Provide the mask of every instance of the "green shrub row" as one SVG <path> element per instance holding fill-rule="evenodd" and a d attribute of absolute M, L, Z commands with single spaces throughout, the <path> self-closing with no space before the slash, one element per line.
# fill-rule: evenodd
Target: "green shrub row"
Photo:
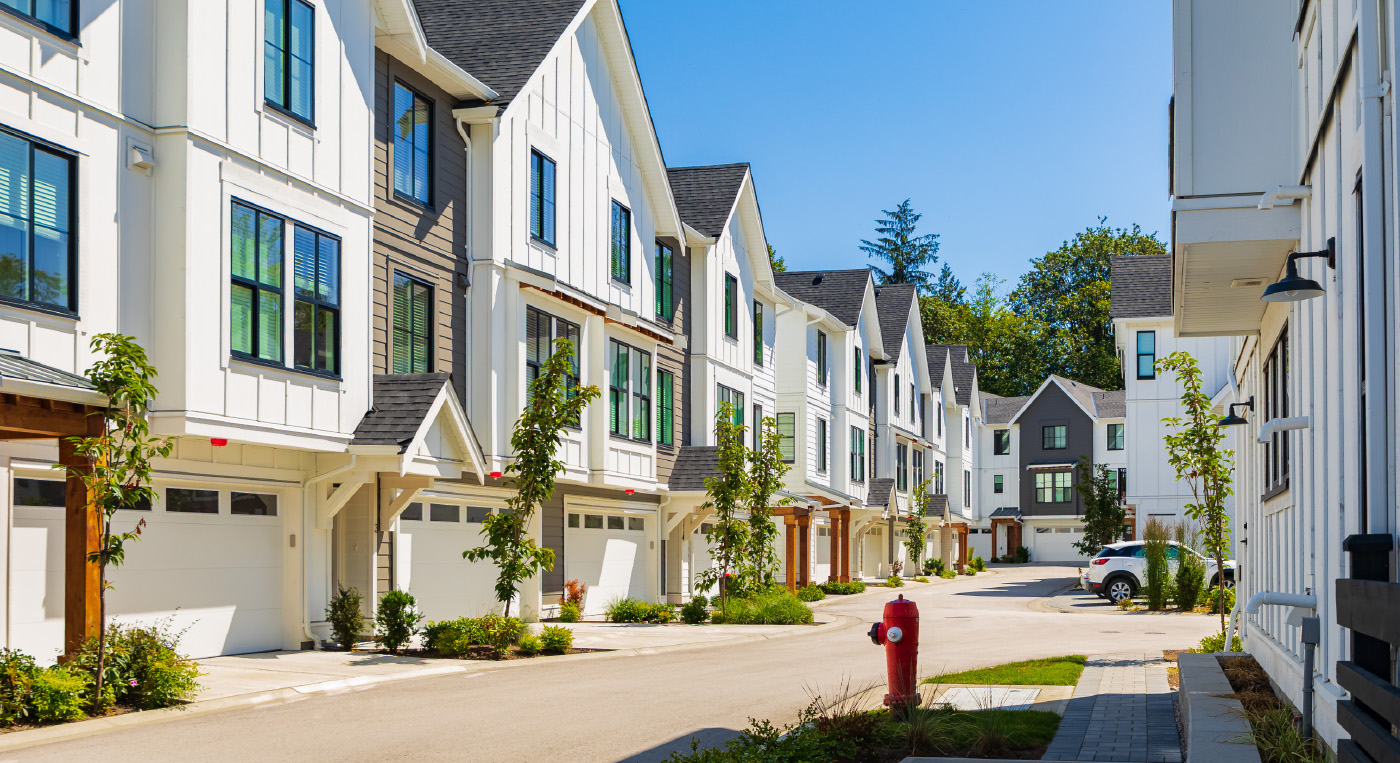
<path fill-rule="evenodd" d="M 820 587 L 812 585 L 807 585 L 797 591 L 797 597 L 804 602 L 810 602 L 824 599 L 827 595 L 825 591 Z"/>
<path fill-rule="evenodd" d="M 923 571 L 926 575 L 935 576 L 940 576 L 945 569 L 945 564 L 942 558 L 931 558 L 924 561 L 923 566 Z"/>
<path fill-rule="evenodd" d="M 901 577 L 891 575 L 893 576 L 888 577 L 885 584 L 888 587 L 901 587 L 905 584 Z"/>
<path fill-rule="evenodd" d="M 444 656 L 455 657 L 468 653 L 472 647 L 486 646 L 498 657 L 508 653 L 510 646 L 518 642 L 525 630 L 525 624 L 519 618 L 507 617 L 495 613 L 476 618 L 464 617 L 446 621 L 430 622 L 423 632 L 424 648 L 436 651 Z"/>
<path fill-rule="evenodd" d="M 838 595 L 847 595 L 863 593 L 866 589 L 866 584 L 862 581 L 838 582 L 840 581 L 827 581 L 819 584 L 819 588 L 827 594 Z"/>
<path fill-rule="evenodd" d="M 694 595 L 691 600 L 683 605 L 680 610 L 680 618 L 684 623 L 694 625 L 705 623 L 709 619 L 708 600 L 704 595 Z"/>
<path fill-rule="evenodd" d="M 666 623 L 673 622 L 676 618 L 676 612 L 674 606 L 667 604 L 653 604 L 629 597 L 615 599 L 605 610 L 605 615 L 608 621 L 616 623 Z"/>
<path fill-rule="evenodd" d="M 956 572 L 952 570 L 943 570 L 937 575 L 942 579 L 954 579 L 958 576 Z"/>
<path fill-rule="evenodd" d="M 718 610 L 711 612 L 712 622 L 729 624 L 798 625 L 813 623 L 813 615 L 810 607 L 793 594 L 782 588 L 768 590 L 746 598 L 728 598 L 723 614 Z"/>

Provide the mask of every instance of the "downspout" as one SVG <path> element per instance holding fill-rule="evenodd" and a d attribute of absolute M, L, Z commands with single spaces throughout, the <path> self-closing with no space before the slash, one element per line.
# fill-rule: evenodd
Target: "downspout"
<path fill-rule="evenodd" d="M 1273 434 L 1285 431 L 1307 429 L 1309 425 L 1309 416 L 1297 416 L 1295 417 L 1277 418 L 1269 420 L 1261 426 L 1257 439 L 1258 443 L 1268 443 Z"/>
<path fill-rule="evenodd" d="M 351 454 L 351 460 L 346 464 L 308 480 L 303 487 L 302 522 L 302 546 L 300 555 L 301 565 L 301 590 L 302 604 L 301 608 L 302 634 L 304 639 L 312 644 L 312 649 L 316 649 L 316 639 L 310 630 L 308 583 L 308 562 L 307 541 L 309 533 L 308 518 L 316 512 L 317 502 L 312 488 L 326 481 L 349 471 L 357 465 L 358 454 Z"/>
<path fill-rule="evenodd" d="M 1307 185 L 1278 185 L 1263 195 L 1258 205 L 1259 210 L 1269 210 L 1280 204 L 1285 205 L 1291 205 L 1294 200 L 1308 199 L 1311 195 L 1311 188 Z"/>
<path fill-rule="evenodd" d="M 665 507 L 671 502 L 672 496 L 668 493 L 660 498 L 657 511 L 658 518 L 657 525 L 659 545 L 657 549 L 657 556 L 660 561 L 659 568 L 660 591 L 663 601 L 668 595 L 666 580 L 666 560 L 661 560 L 661 551 L 664 547 L 665 538 L 661 535 L 666 525 Z"/>
<path fill-rule="evenodd" d="M 1245 614 L 1255 614 L 1262 605 L 1278 605 L 1296 608 L 1289 618 L 1289 623 L 1301 626 L 1304 649 L 1302 728 L 1305 738 L 1311 738 L 1313 729 L 1314 663 L 1314 653 L 1320 638 L 1320 622 L 1316 615 L 1305 615 L 1302 609 L 1315 613 L 1317 605 L 1316 597 L 1312 594 L 1296 594 L 1268 591 L 1253 594 L 1242 608 Z M 1231 650 L 1236 627 L 1236 617 L 1241 609 L 1238 600 L 1231 614 L 1222 649 L 1227 652 Z"/>

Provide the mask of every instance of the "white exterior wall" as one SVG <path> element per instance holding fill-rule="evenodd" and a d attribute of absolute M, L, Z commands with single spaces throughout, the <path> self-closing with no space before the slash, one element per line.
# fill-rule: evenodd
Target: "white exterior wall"
<path fill-rule="evenodd" d="M 1020 466 L 1019 443 L 1020 438 L 1019 425 L 1011 425 L 1010 451 L 1005 455 L 995 455 L 995 431 L 1009 429 L 1006 425 L 982 425 L 977 440 L 977 488 L 984 501 L 980 513 L 985 518 L 998 508 L 1020 506 Z M 994 492 L 994 475 L 1003 476 L 1003 493 Z"/>

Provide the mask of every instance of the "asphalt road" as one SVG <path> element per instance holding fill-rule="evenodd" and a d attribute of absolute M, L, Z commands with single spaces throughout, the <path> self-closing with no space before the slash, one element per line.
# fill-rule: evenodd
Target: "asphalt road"
<path fill-rule="evenodd" d="M 0 755 L 0 760 L 137 762 L 188 761 L 467 761 L 659 761 L 688 746 L 692 736 L 711 744 L 731 736 L 755 717 L 790 723 L 815 691 L 830 696 L 845 687 L 866 688 L 884 681 L 883 649 L 871 644 L 865 633 L 895 592 L 877 588 L 878 593 L 841 598 L 822 608 L 850 619 L 785 639 L 605 659 L 545 660 L 499 670 L 397 682 L 259 707 L 128 729 Z M 932 674 L 1040 657 L 1185 648 L 1211 631 L 1213 621 L 1206 616 L 1045 611 L 1034 602 L 1071 584 L 1075 568 L 1032 565 L 999 568 L 996 573 L 899 590 L 919 605 L 921 617 L 920 673 Z"/>

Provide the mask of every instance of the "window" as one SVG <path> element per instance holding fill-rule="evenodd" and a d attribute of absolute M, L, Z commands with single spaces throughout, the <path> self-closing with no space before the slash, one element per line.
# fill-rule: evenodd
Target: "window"
<path fill-rule="evenodd" d="M 1137 351 L 1137 379 L 1142 380 L 1155 379 L 1155 351 L 1155 331 L 1140 331 L 1136 333 Z"/>
<path fill-rule="evenodd" d="M 744 422 L 744 394 L 723 385 L 717 385 L 716 399 L 717 403 L 717 412 L 722 404 L 728 402 L 732 407 L 732 420 L 734 424 L 743 426 Z"/>
<path fill-rule="evenodd" d="M 726 274 L 724 285 L 724 332 L 727 337 L 737 339 L 738 303 L 738 282 L 734 276 Z"/>
<path fill-rule="evenodd" d="M 1122 503 L 1126 502 L 1127 480 L 1127 468 L 1117 468 L 1117 490 L 1119 502 Z"/>
<path fill-rule="evenodd" d="M 567 527 L 572 528 L 580 528 L 580 515 L 575 513 L 569 513 L 567 521 Z"/>
<path fill-rule="evenodd" d="M 610 414 L 610 431 L 613 435 L 641 441 L 651 441 L 651 354 L 634 348 L 612 339 L 612 367 L 609 386 Z M 629 417 L 629 396 L 630 400 L 630 422 Z"/>
<path fill-rule="evenodd" d="M 556 190 L 556 163 L 537 150 L 532 150 L 530 160 L 530 215 L 531 237 L 553 247 L 556 243 L 556 232 L 555 196 Z"/>
<path fill-rule="evenodd" d="M 1004 476 L 999 474 L 993 476 L 993 483 L 994 493 L 1000 494 L 1004 492 Z"/>
<path fill-rule="evenodd" d="M 262 516 L 277 516 L 277 496 L 272 494 L 262 494 L 242 492 L 231 492 L 230 511 L 231 515 Z"/>
<path fill-rule="evenodd" d="M 896 445 L 896 475 L 897 489 L 900 491 L 907 491 L 908 487 L 908 445 L 901 443 Z"/>
<path fill-rule="evenodd" d="M 533 383 L 540 374 L 544 361 L 553 355 L 555 346 L 554 341 L 561 339 L 569 340 L 573 348 L 571 356 L 572 374 L 564 381 L 571 390 L 578 384 L 579 370 L 578 351 L 580 336 L 580 329 L 578 325 L 534 308 L 527 308 L 526 321 L 526 354 L 527 386 Z"/>
<path fill-rule="evenodd" d="M 795 459 L 795 414 L 790 412 L 785 413 L 781 412 L 776 415 L 777 429 L 779 437 L 779 450 L 782 461 L 786 463 L 793 463 Z"/>
<path fill-rule="evenodd" d="M 817 356 L 816 360 L 817 366 L 817 380 L 819 385 L 826 386 L 827 382 L 827 335 L 821 331 L 817 331 Z"/>
<path fill-rule="evenodd" d="M 1264 421 L 1289 416 L 1288 383 L 1290 370 L 1289 365 L 1288 331 L 1285 325 L 1264 364 L 1262 377 L 1263 391 L 1263 403 L 1262 408 Z M 1289 432 L 1276 432 L 1262 448 L 1264 463 L 1265 494 L 1270 495 L 1286 489 L 1289 483 Z"/>
<path fill-rule="evenodd" d="M 627 284 L 631 284 L 631 214 L 630 210 L 614 200 L 611 207 L 611 279 Z"/>
<path fill-rule="evenodd" d="M 268 104 L 307 123 L 313 121 L 314 82 L 314 7 L 300 0 L 265 0 L 264 94 Z"/>
<path fill-rule="evenodd" d="M 1071 486 L 1071 474 L 1067 472 L 1046 472 L 1042 471 L 1035 474 L 1036 503 L 1066 503 L 1070 502 Z"/>
<path fill-rule="evenodd" d="M 964 474 L 963 499 L 964 507 L 970 507 L 971 503 L 971 472 L 965 469 Z"/>
<path fill-rule="evenodd" d="M 181 488 L 169 488 L 166 492 L 165 510 L 169 512 L 211 514 L 218 514 L 218 491 L 214 490 L 187 489 Z"/>
<path fill-rule="evenodd" d="M 74 226 L 74 159 L 11 134 L 0 132 L 0 297 L 67 310 L 76 310 L 73 280 L 76 268 L 72 231 Z M 10 4 L 13 0 L 0 0 L 0 4 Z M 41 9 L 50 4 L 39 0 Z"/>
<path fill-rule="evenodd" d="M 764 362 L 764 315 L 763 304 L 755 299 L 753 306 L 753 332 L 754 354 L 754 362 L 756 366 L 762 367 Z"/>
<path fill-rule="evenodd" d="M 66 507 L 66 485 L 64 481 L 23 478 L 15 478 L 13 482 L 13 506 Z"/>
<path fill-rule="evenodd" d="M 944 494 L 945 490 L 944 479 L 944 464 L 940 461 L 934 461 L 934 494 Z"/>
<path fill-rule="evenodd" d="M 231 213 L 231 255 L 232 275 L 230 312 L 231 324 L 231 347 L 234 354 L 281 363 L 283 337 L 282 300 L 284 241 L 284 221 L 280 218 L 235 201 Z"/>
<path fill-rule="evenodd" d="M 828 423 L 826 419 L 817 418 L 817 471 L 820 473 L 826 473 L 828 469 Z"/>
<path fill-rule="evenodd" d="M 584 529 L 603 529 L 603 517 L 600 515 L 584 515 Z"/>
<path fill-rule="evenodd" d="M 994 431 L 994 455 L 1009 455 L 1011 447 L 1011 433 L 1009 429 L 999 429 Z"/>
<path fill-rule="evenodd" d="M 645 518 L 639 517 L 627 517 L 627 529 L 630 531 L 645 531 Z"/>
<path fill-rule="evenodd" d="M 752 407 L 752 421 L 751 430 L 752 448 L 755 452 L 761 449 L 761 442 L 763 426 L 763 409 L 761 405 L 755 404 Z"/>
<path fill-rule="evenodd" d="M 655 246 L 655 312 L 657 317 L 662 320 L 669 321 L 673 319 L 675 311 L 674 305 L 673 262 L 674 255 L 672 248 L 658 242 Z"/>
<path fill-rule="evenodd" d="M 461 514 L 461 507 L 454 504 L 438 504 L 434 503 L 429 505 L 429 521 L 436 522 L 459 522 Z"/>
<path fill-rule="evenodd" d="M 294 361 L 298 368 L 329 373 L 338 373 L 339 325 L 339 291 L 340 239 L 299 225 L 294 228 Z"/>
<path fill-rule="evenodd" d="M 612 515 L 606 517 L 607 523 L 607 529 L 612 530 L 624 530 L 624 518 L 620 516 L 610 516 Z"/>
<path fill-rule="evenodd" d="M 857 346 L 854 350 L 853 377 L 854 390 L 857 395 L 862 394 L 862 378 L 864 374 L 864 365 L 862 359 L 862 349 Z"/>
<path fill-rule="evenodd" d="M 422 504 L 414 502 L 408 505 L 400 515 L 400 520 L 418 521 L 422 521 L 423 517 Z"/>
<path fill-rule="evenodd" d="M 852 425 L 850 432 L 850 472 L 852 481 L 860 483 L 865 482 L 865 455 L 866 433 L 864 429 Z"/>
<path fill-rule="evenodd" d="M 894 376 L 893 407 L 892 418 L 896 418 L 900 416 L 902 411 L 901 394 L 901 377 L 897 372 Z"/>
<path fill-rule="evenodd" d="M 916 421 L 917 407 L 917 397 L 915 385 L 911 384 L 909 386 L 909 417 L 911 422 Z"/>
<path fill-rule="evenodd" d="M 393 134 L 393 182 L 395 195 L 427 206 L 432 203 L 431 189 L 432 173 L 432 104 L 428 99 L 400 83 L 394 82 L 393 121 L 391 127 Z"/>
<path fill-rule="evenodd" d="M 912 480 L 911 485 L 916 488 L 924 482 L 924 454 L 922 450 L 916 449 L 912 449 Z"/>
<path fill-rule="evenodd" d="M 1111 424 L 1107 425 L 1107 450 L 1124 450 L 1124 424 Z"/>
<path fill-rule="evenodd" d="M 633 349 L 632 354 L 633 359 L 632 400 L 633 407 L 632 426 L 632 436 L 634 440 L 651 442 L 651 353 Z"/>
<path fill-rule="evenodd" d="M 1042 426 L 1042 449 L 1047 450 L 1052 450 L 1065 449 L 1067 446 L 1067 425 Z"/>
<path fill-rule="evenodd" d="M 466 506 L 465 509 L 465 522 L 470 523 L 479 524 L 484 523 L 485 519 L 492 514 L 492 509 L 485 507 Z"/>
<path fill-rule="evenodd" d="M 77 0 L 0 0 L 0 9 L 11 9 L 18 15 L 24 16 L 50 31 L 73 38 L 76 25 L 75 18 L 78 5 Z"/>
<path fill-rule="evenodd" d="M 628 389 L 630 348 L 626 345 L 615 341 L 611 341 L 611 371 L 609 382 L 610 433 L 615 436 L 626 437 L 629 433 L 628 420 Z"/>
<path fill-rule="evenodd" d="M 674 376 L 672 372 L 657 370 L 657 443 L 663 445 L 674 445 Z"/>
<path fill-rule="evenodd" d="M 430 322 L 432 289 L 428 284 L 398 272 L 394 274 L 392 374 L 425 373 L 431 371 L 431 335 Z"/>
<path fill-rule="evenodd" d="M 936 430 L 937 436 L 941 438 L 943 436 L 944 416 L 942 408 L 940 403 L 937 407 L 935 418 L 936 420 Z"/>
<path fill-rule="evenodd" d="M 970 414 L 964 413 L 963 417 L 964 429 L 964 447 L 967 448 L 971 446 L 971 419 Z"/>

